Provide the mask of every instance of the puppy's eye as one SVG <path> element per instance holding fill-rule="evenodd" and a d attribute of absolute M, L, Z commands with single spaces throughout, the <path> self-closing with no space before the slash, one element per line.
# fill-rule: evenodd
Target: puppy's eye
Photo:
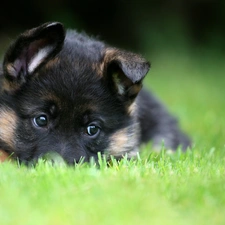
<path fill-rule="evenodd" d="M 39 116 L 34 118 L 33 121 L 35 125 L 35 126 L 40 127 L 46 127 L 48 125 L 48 121 L 47 116 L 43 115 L 41 115 Z"/>
<path fill-rule="evenodd" d="M 86 131 L 89 136 L 94 136 L 98 135 L 99 131 L 100 133 L 100 128 L 95 125 L 90 125 L 88 126 Z"/>

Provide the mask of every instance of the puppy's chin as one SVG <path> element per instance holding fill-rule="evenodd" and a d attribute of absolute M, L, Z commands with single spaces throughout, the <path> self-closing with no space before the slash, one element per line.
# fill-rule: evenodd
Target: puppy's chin
<path fill-rule="evenodd" d="M 5 161 L 9 161 L 9 154 L 5 152 L 5 151 L 0 149 L 0 163 L 4 162 Z"/>

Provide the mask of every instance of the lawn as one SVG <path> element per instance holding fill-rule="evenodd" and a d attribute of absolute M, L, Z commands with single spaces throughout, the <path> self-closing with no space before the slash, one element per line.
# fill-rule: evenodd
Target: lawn
<path fill-rule="evenodd" d="M 158 54 L 148 55 L 152 63 L 152 68 L 145 81 L 145 85 L 156 93 L 159 97 L 178 118 L 182 127 L 191 137 L 193 141 L 193 148 L 185 153 L 178 152 L 172 155 L 165 152 L 155 153 L 150 151 L 150 145 L 142 147 L 143 151 L 136 160 L 128 161 L 124 159 L 118 163 L 114 159 L 109 167 L 104 160 L 100 160 L 100 169 L 93 165 L 79 164 L 73 167 L 68 167 L 60 163 L 54 166 L 48 162 L 40 161 L 36 168 L 26 167 L 11 163 L 0 164 L 0 224 L 4 225 L 13 224 L 21 225 L 36 224 L 46 225 L 85 224 L 129 224 L 186 225 L 195 224 L 201 225 L 225 224 L 225 130 L 225 121 L 224 117 L 225 105 L 225 91 L 224 87 L 225 81 L 225 57 L 212 52 L 198 53 L 189 51 L 183 52 L 166 51 Z"/>

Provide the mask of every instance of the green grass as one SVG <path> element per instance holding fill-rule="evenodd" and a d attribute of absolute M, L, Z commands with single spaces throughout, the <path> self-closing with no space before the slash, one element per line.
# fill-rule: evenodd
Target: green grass
<path fill-rule="evenodd" d="M 215 57 L 211 54 L 175 53 L 171 51 L 166 54 L 151 55 L 152 69 L 145 82 L 146 86 L 150 87 L 179 119 L 182 128 L 190 134 L 194 144 L 192 150 L 185 153 L 177 152 L 172 155 L 163 152 L 159 153 L 149 152 L 149 146 L 143 146 L 143 151 L 137 160 L 128 161 L 124 159 L 118 163 L 113 160 L 111 166 L 107 167 L 105 160 L 100 161 L 100 168 L 96 167 L 93 163 L 89 165 L 85 164 L 68 167 L 62 164 L 54 166 L 48 162 L 40 161 L 36 168 L 21 166 L 11 163 L 0 164 L 0 224 L 24 224 L 60 225 L 71 224 L 157 224 L 186 225 L 195 224 L 201 225 L 211 224 L 225 224 L 225 139 L 225 122 L 224 118 L 225 104 L 224 98 L 225 70 L 224 58 Z"/>

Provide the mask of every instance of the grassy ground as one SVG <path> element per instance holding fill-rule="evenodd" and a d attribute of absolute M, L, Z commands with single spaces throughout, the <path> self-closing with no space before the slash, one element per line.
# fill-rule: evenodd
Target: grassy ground
<path fill-rule="evenodd" d="M 225 122 L 224 117 L 225 105 L 224 101 L 225 91 L 224 87 L 225 81 L 224 73 L 225 69 L 224 58 L 212 54 L 183 53 L 166 51 L 168 53 L 151 56 L 152 68 L 144 84 L 153 90 L 179 119 L 183 129 L 189 133 L 193 140 L 193 149 L 185 153 L 178 152 L 173 155 L 168 155 L 163 151 L 158 154 L 148 151 L 148 146 L 143 146 L 143 152 L 137 160 L 129 161 L 125 159 L 118 163 L 113 161 L 111 166 L 107 167 L 103 159 L 100 163 L 100 170 L 94 165 L 80 165 L 70 168 L 63 165 L 53 166 L 49 163 L 40 162 L 36 168 L 28 168 L 14 164 L 6 163 L 0 164 L 0 224 L 6 225 L 11 224 L 47 224 L 113 224 L 167 224 L 179 225 L 202 224 L 225 224 L 225 146 Z"/>

